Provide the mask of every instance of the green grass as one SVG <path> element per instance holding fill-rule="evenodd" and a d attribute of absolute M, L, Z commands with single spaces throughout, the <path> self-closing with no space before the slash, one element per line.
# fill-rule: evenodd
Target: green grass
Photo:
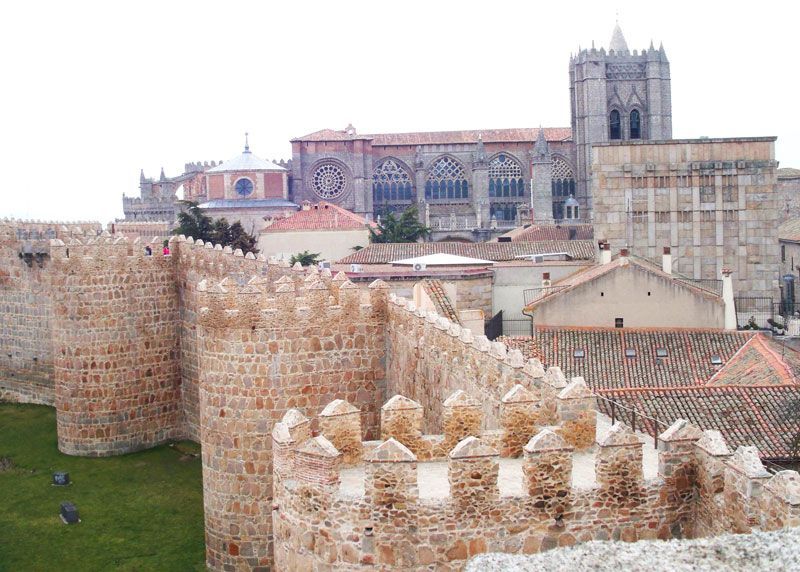
<path fill-rule="evenodd" d="M 198 444 L 183 442 L 128 455 L 105 458 L 81 458 L 64 455 L 57 451 L 55 409 L 43 406 L 0 403 L 0 457 L 11 457 L 13 468 L 0 472 L 0 571 L 81 571 L 106 570 L 142 571 L 148 570 L 181 571 L 204 570 L 204 551 L 201 464 Z M 67 526 L 58 517 L 61 501 L 76 503 L 82 523 Z M 51 473 L 57 470 L 69 471 L 72 483 L 68 488 L 51 486 Z"/>

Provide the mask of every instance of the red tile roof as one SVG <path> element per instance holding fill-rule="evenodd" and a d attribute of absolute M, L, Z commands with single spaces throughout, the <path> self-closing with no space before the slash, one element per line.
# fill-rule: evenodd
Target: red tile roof
<path fill-rule="evenodd" d="M 536 338 L 503 338 L 510 347 L 521 349 L 527 357 L 538 357 L 544 364 L 560 366 L 567 377 L 583 376 L 590 387 L 599 395 L 636 410 L 645 429 L 653 435 L 656 430 L 655 423 L 641 418 L 642 414 L 657 419 L 663 424 L 657 428 L 660 433 L 677 418 L 684 418 L 704 429 L 719 429 L 732 449 L 744 445 L 757 445 L 763 458 L 776 459 L 798 458 L 792 447 L 792 438 L 800 433 L 800 390 L 795 373 L 800 367 L 800 353 L 788 347 L 782 347 L 762 334 L 692 330 L 664 330 L 538 327 Z M 632 422 L 631 413 L 617 408 L 614 413 L 628 423 Z M 598 405 L 604 413 L 611 415 L 611 403 L 600 398 Z M 720 356 L 723 365 L 716 366 L 711 363 L 711 356 Z M 625 357 L 625 349 L 635 349 L 635 357 Z M 656 349 L 666 349 L 667 357 L 658 357 Z M 583 350 L 585 357 L 576 359 L 574 350 Z"/>
<path fill-rule="evenodd" d="M 311 230 L 350 230 L 365 229 L 370 223 L 362 217 L 336 205 L 324 201 L 314 204 L 304 204 L 302 209 L 293 213 L 289 217 L 276 219 L 271 225 L 265 228 L 262 232 L 277 232 Z"/>
<path fill-rule="evenodd" d="M 463 144 L 476 143 L 480 135 L 484 143 L 511 143 L 515 142 L 532 143 L 537 139 L 539 128 L 513 128 L 509 129 L 499 129 L 398 133 L 368 134 L 349 134 L 343 130 L 324 129 L 292 140 L 293 141 L 340 141 L 360 139 L 372 140 L 372 146 L 408 146 L 438 144 Z M 572 133 L 570 128 L 544 128 L 545 138 L 550 142 L 566 141 L 571 140 Z"/>
<path fill-rule="evenodd" d="M 548 225 L 539 224 L 522 227 L 510 231 L 502 236 L 506 237 L 510 237 L 512 241 L 530 241 L 553 240 L 592 240 L 594 237 L 593 226 L 589 224 L 563 225 L 552 224 Z"/>
<path fill-rule="evenodd" d="M 434 305 L 437 313 L 442 316 L 446 317 L 453 322 L 459 324 L 461 323 L 457 313 L 444 289 L 442 282 L 437 279 L 427 279 L 421 282 L 423 288 L 430 298 Z"/>
<path fill-rule="evenodd" d="M 670 389 L 626 390 L 603 392 L 604 396 L 611 398 L 619 404 L 637 410 L 639 419 L 637 427 L 644 421 L 644 429 L 652 435 L 655 431 L 655 422 L 641 418 L 641 414 L 660 420 L 657 431 L 661 432 L 676 419 L 684 418 L 702 429 L 715 429 L 720 431 L 732 451 L 741 446 L 756 445 L 762 458 L 778 461 L 796 461 L 800 456 L 793 442 L 800 433 L 800 387 L 793 385 L 769 386 L 704 387 Z M 630 413 L 616 408 L 617 417 L 631 424 Z M 610 403 L 600 399 L 600 409 L 610 415 Z"/>
<path fill-rule="evenodd" d="M 800 219 L 791 219 L 779 225 L 778 230 L 778 237 L 779 241 L 800 243 Z"/>
<path fill-rule="evenodd" d="M 576 260 L 589 260 L 594 258 L 594 245 L 592 241 L 573 240 L 567 241 L 510 242 L 504 243 L 493 242 L 483 243 L 439 242 L 407 243 L 380 243 L 372 244 L 338 261 L 343 264 L 355 263 L 364 264 L 386 264 L 396 260 L 439 253 L 452 254 L 498 262 L 515 260 L 516 256 L 565 252 Z"/>

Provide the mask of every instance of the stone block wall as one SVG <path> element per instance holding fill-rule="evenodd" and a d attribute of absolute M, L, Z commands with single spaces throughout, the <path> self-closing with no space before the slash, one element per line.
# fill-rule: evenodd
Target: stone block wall
<path fill-rule="evenodd" d="M 74 223 L 7 220 L 0 220 L 0 398 L 7 401 L 55 405 L 55 395 L 52 340 L 52 295 L 50 249 L 50 240 L 57 238 L 66 240 L 72 237 L 96 236 L 101 230 L 99 223 L 84 222 Z"/>
<path fill-rule="evenodd" d="M 175 259 L 170 256 L 145 256 L 144 251 L 126 238 L 112 239 L 105 233 L 101 238 L 83 243 L 74 238 L 66 243 L 56 238 L 51 246 L 53 269 L 52 281 L 54 294 L 53 333 L 57 418 L 59 449 L 67 454 L 97 456 L 126 453 L 181 437 L 179 332 L 178 323 L 178 292 L 175 277 Z"/>
<path fill-rule="evenodd" d="M 499 461 L 508 457 L 495 446 L 503 442 L 499 431 L 486 430 L 462 438 L 449 451 L 443 446 L 449 442 L 448 435 L 419 435 L 421 406 L 403 396 L 396 396 L 383 407 L 383 441 L 363 443 L 364 492 L 344 486 L 329 487 L 317 504 L 327 507 L 324 519 L 302 504 L 308 499 L 300 493 L 307 479 L 296 470 L 293 475 L 276 465 L 274 508 L 275 558 L 278 569 L 329 570 L 398 569 L 409 570 L 461 570 L 469 556 L 489 551 L 525 554 L 596 539 L 632 541 L 645 538 L 671 538 L 684 536 L 683 511 L 677 497 L 664 494 L 662 477 L 645 481 L 641 474 L 641 443 L 627 427 L 615 425 L 609 437 L 598 445 L 596 472 L 600 482 L 595 486 L 574 488 L 572 481 L 572 447 L 552 428 L 538 429 L 525 446 L 519 493 L 500 493 L 498 477 Z M 431 470 L 444 461 L 447 465 L 448 494 L 421 497 L 418 476 L 426 463 L 433 463 Z M 278 427 L 273 435 L 275 450 L 288 443 L 284 427 Z M 419 456 L 413 449 L 421 443 L 431 444 Z M 619 494 L 636 488 L 633 502 Z M 448 401 L 459 403 L 467 401 L 460 392 Z M 391 429 L 401 424 L 405 429 L 401 437 Z M 295 452 L 301 450 L 299 443 L 293 442 Z M 387 417 L 387 408 L 395 413 Z"/>
<path fill-rule="evenodd" d="M 775 137 L 748 138 L 676 140 L 601 143 L 592 146 L 592 188 L 595 238 L 608 240 L 612 249 L 630 248 L 632 253 L 651 259 L 657 257 L 663 247 L 671 246 L 675 271 L 694 279 L 719 279 L 724 266 L 732 270 L 736 296 L 777 296 L 779 261 L 777 233 L 780 195 L 776 188 Z"/>
<path fill-rule="evenodd" d="M 280 277 L 292 275 L 293 271 L 285 261 L 269 260 L 263 256 L 243 255 L 240 250 L 235 252 L 228 248 L 181 236 L 171 240 L 172 254 L 178 258 L 177 271 L 177 282 L 179 293 L 181 372 L 181 405 L 187 438 L 200 442 L 199 417 L 199 349 L 197 331 L 197 322 L 200 305 L 197 288 L 199 283 L 204 279 L 220 281 L 227 277 L 238 282 L 248 280 L 255 276 L 259 277 L 265 287 L 270 288 Z"/>
<path fill-rule="evenodd" d="M 200 306 L 197 331 L 200 379 L 200 412 L 206 528 L 207 562 L 212 569 L 255 568 L 271 564 L 272 442 L 273 424 L 283 419 L 288 428 L 301 417 L 314 416 L 331 401 L 340 399 L 359 406 L 359 418 L 332 420 L 333 416 L 348 417 L 348 407 L 341 411 L 334 405 L 327 410 L 320 425 L 350 458 L 359 453 L 352 441 L 378 436 L 378 405 L 383 399 L 388 287 L 378 280 L 363 292 L 341 276 L 300 271 L 279 278 L 276 288 L 257 275 L 241 284 L 227 276 L 220 282 L 205 280 L 197 287 Z M 302 473 L 301 457 L 294 455 L 294 473 Z M 363 427 L 364 435 L 347 435 Z M 316 470 L 309 461 L 304 466 L 310 471 Z M 301 478 L 310 482 L 310 472 Z M 284 418 L 291 409 L 297 413 Z"/>
<path fill-rule="evenodd" d="M 502 342 L 490 342 L 484 335 L 475 335 L 470 331 L 434 313 L 418 310 L 413 303 L 402 298 L 392 298 L 389 308 L 389 320 L 387 352 L 387 395 L 402 394 L 419 402 L 424 409 L 425 432 L 434 433 L 443 431 L 443 400 L 458 389 L 466 391 L 480 403 L 486 428 L 498 427 L 501 397 L 518 384 L 539 397 L 545 372 L 538 360 L 525 361 L 519 350 L 509 350 Z"/>
<path fill-rule="evenodd" d="M 723 446 L 715 434 L 704 433 L 680 419 L 659 437 L 659 471 L 655 479 L 642 476 L 642 439 L 621 423 L 616 424 L 594 448 L 596 484 L 573 485 L 573 448 L 554 427 L 538 430 L 524 447 L 521 485 L 516 492 L 499 491 L 498 467 L 507 456 L 494 446 L 502 441 L 494 431 L 485 431 L 462 438 L 451 450 L 445 451 L 446 435 L 421 435 L 406 430 L 406 443 L 390 435 L 380 442 L 363 442 L 364 490 L 342 485 L 340 454 L 334 447 L 315 448 L 330 461 L 324 462 L 324 486 L 309 492 L 308 487 L 320 480 L 316 473 L 310 476 L 284 462 L 276 465 L 273 513 L 277 569 L 328 570 L 461 570 L 469 557 L 484 552 L 527 554 L 593 540 L 629 541 L 694 537 L 696 531 L 709 526 L 708 515 L 702 513 L 703 475 L 710 475 L 723 517 L 713 534 L 733 531 L 741 523 L 769 530 L 798 524 L 800 517 L 800 476 L 792 470 L 768 477 L 753 450 L 744 447 L 724 462 L 721 481 L 715 474 Z M 447 463 L 448 495 L 421 495 L 417 477 L 443 461 Z M 274 447 L 281 457 L 306 454 L 309 447 L 290 437 L 283 423 L 278 424 L 273 435 Z M 384 405 L 391 405 L 415 429 L 422 425 L 414 413 L 422 408 L 401 395 Z M 408 443 L 433 443 L 424 461 Z M 385 437 L 398 422 L 396 415 L 385 420 Z"/>

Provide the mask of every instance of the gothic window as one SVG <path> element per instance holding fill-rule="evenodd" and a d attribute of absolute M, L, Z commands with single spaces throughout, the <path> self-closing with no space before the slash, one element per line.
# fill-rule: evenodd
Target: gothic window
<path fill-rule="evenodd" d="M 412 182 L 406 170 L 401 167 L 396 160 L 391 159 L 387 159 L 375 168 L 373 175 L 373 200 L 374 210 L 377 214 L 380 206 L 389 203 L 409 203 L 413 201 L 414 195 Z"/>
<path fill-rule="evenodd" d="M 552 197 L 553 219 L 560 220 L 564 218 L 564 204 L 567 198 L 575 194 L 575 179 L 573 170 L 561 157 L 554 157 L 552 167 L 551 190 Z"/>
<path fill-rule="evenodd" d="M 620 114 L 618 110 L 612 110 L 610 114 L 609 122 L 609 126 L 610 130 L 609 135 L 610 140 L 618 140 L 622 138 L 621 133 L 621 121 Z"/>
<path fill-rule="evenodd" d="M 445 156 L 435 161 L 429 171 L 428 177 L 425 188 L 425 194 L 426 200 L 440 200 L 467 199 L 469 195 L 469 187 L 465 172 L 462 166 L 453 158 Z"/>
<path fill-rule="evenodd" d="M 641 139 L 641 122 L 640 111 L 633 109 L 630 114 L 630 139 Z M 613 135 L 611 138 L 614 139 Z"/>
<path fill-rule="evenodd" d="M 522 169 L 519 163 L 509 156 L 505 154 L 499 154 L 490 161 L 488 174 L 489 178 L 489 197 L 523 197 L 525 193 L 525 185 L 522 176 Z"/>
<path fill-rule="evenodd" d="M 342 195 L 346 187 L 347 181 L 344 171 L 337 165 L 333 163 L 324 163 L 317 168 L 312 175 L 311 182 L 313 191 L 321 198 L 326 199 L 331 199 L 336 198 Z"/>
<path fill-rule="evenodd" d="M 515 222 L 517 217 L 517 205 L 510 203 L 490 203 L 490 217 L 493 217 L 496 221 L 501 222 L 505 221 L 508 222 Z"/>

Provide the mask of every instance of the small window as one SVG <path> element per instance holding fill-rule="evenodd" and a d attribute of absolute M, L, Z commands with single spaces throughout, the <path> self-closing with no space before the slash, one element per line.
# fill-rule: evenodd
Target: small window
<path fill-rule="evenodd" d="M 624 326 L 624 319 L 622 318 L 615 318 L 615 328 L 623 328 Z"/>
<path fill-rule="evenodd" d="M 621 124 L 620 113 L 616 110 L 612 110 L 610 114 L 609 123 L 609 131 L 610 129 L 609 138 L 612 140 L 617 140 L 621 139 Z"/>
<path fill-rule="evenodd" d="M 632 348 L 626 348 L 625 351 L 625 357 L 628 358 L 635 358 L 636 356 L 636 349 Z"/>
<path fill-rule="evenodd" d="M 719 355 L 712 355 L 711 358 L 711 364 L 714 365 L 722 365 L 723 361 Z"/>
<path fill-rule="evenodd" d="M 659 358 L 664 358 L 668 357 L 668 352 L 666 348 L 657 348 L 656 351 L 656 357 Z"/>
<path fill-rule="evenodd" d="M 638 110 L 632 110 L 630 114 L 630 139 L 641 139 L 641 127 L 640 114 Z"/>
<path fill-rule="evenodd" d="M 651 296 L 651 292 L 649 290 L 647 293 L 648 297 Z"/>
<path fill-rule="evenodd" d="M 573 353 L 573 357 L 576 358 L 584 358 L 585 356 L 585 350 L 581 348 L 579 349 L 575 349 Z"/>
<path fill-rule="evenodd" d="M 604 292 L 601 291 L 600 296 L 603 297 L 604 296 Z"/>
<path fill-rule="evenodd" d="M 786 260 L 786 252 L 785 245 L 781 245 L 781 262 L 785 262 Z"/>

